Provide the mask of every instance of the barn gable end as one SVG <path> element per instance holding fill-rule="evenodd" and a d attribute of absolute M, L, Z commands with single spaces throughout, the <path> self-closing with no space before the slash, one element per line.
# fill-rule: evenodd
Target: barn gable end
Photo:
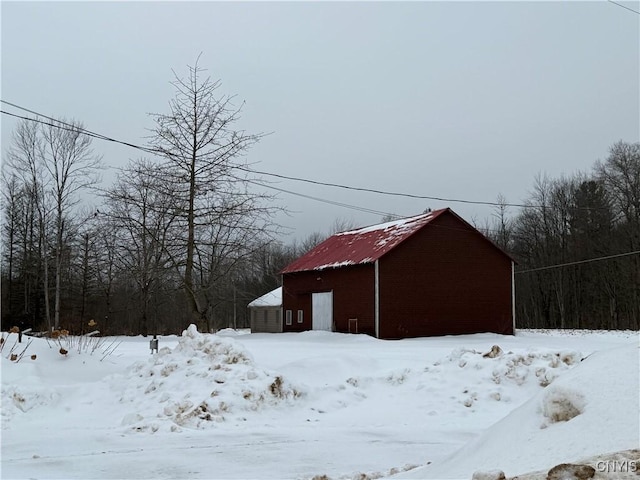
<path fill-rule="evenodd" d="M 380 338 L 394 338 L 487 332 L 513 335 L 512 302 L 512 260 L 479 232 L 454 214 L 447 213 L 438 217 L 428 228 L 422 229 L 406 241 L 402 248 L 397 248 L 380 259 L 379 271 L 380 293 Z"/>

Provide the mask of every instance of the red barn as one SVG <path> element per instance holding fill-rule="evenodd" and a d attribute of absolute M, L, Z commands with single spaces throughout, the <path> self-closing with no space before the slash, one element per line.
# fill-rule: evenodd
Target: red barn
<path fill-rule="evenodd" d="M 400 220 L 335 234 L 283 269 L 283 331 L 323 330 L 349 333 L 365 333 L 382 339 L 484 332 L 514 334 L 514 260 L 454 212 L 447 208 Z"/>

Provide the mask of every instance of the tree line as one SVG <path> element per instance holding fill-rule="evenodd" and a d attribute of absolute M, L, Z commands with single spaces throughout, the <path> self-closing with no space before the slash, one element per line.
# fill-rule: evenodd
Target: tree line
<path fill-rule="evenodd" d="M 254 180 L 247 173 L 246 151 L 263 137 L 236 128 L 243 106 L 235 107 L 233 97 L 217 95 L 220 83 L 203 76 L 196 62 L 185 78 L 174 76 L 175 95 L 166 113 L 152 115 L 154 125 L 151 140 L 144 150 L 152 156 L 134 159 L 120 171 L 112 185 L 104 191 L 96 192 L 103 160 L 93 152 L 92 138 L 78 121 L 61 119 L 26 119 L 18 124 L 2 165 L 3 198 L 2 315 L 3 329 L 16 325 L 45 330 L 62 328 L 78 333 L 95 328 L 106 334 L 141 334 L 179 332 L 191 322 L 208 331 L 230 326 L 246 326 L 246 304 L 257 295 L 278 284 L 277 271 L 295 255 L 278 243 L 279 228 L 272 220 L 276 210 L 269 196 L 251 187 Z"/>
<path fill-rule="evenodd" d="M 154 128 L 144 156 L 131 160 L 107 189 L 97 191 L 104 162 L 93 150 L 92 138 L 78 121 L 62 119 L 26 119 L 17 125 L 2 164 L 2 329 L 17 325 L 42 330 L 63 328 L 75 334 L 97 329 L 103 334 L 177 334 L 190 323 L 196 323 L 202 331 L 248 327 L 246 304 L 280 285 L 279 270 L 327 237 L 317 232 L 300 243 L 286 245 L 278 240 L 282 232 L 273 219 L 278 210 L 271 197 L 255 187 L 245 153 L 264 135 L 247 133 L 237 127 L 243 106 L 235 107 L 233 97 L 218 94 L 220 83 L 203 76 L 197 62 L 184 77 L 174 76 L 175 94 L 166 113 L 152 115 Z M 558 179 L 538 177 L 525 207 L 512 216 L 504 200 L 484 232 L 518 261 L 516 280 L 518 327 L 599 328 L 640 328 L 640 255 L 631 255 L 555 268 L 540 268 L 640 250 L 640 145 L 621 142 L 614 145 L 607 160 L 596 164 L 591 172 Z M 348 222 L 336 221 L 330 233 L 353 227 Z"/>
<path fill-rule="evenodd" d="M 640 329 L 640 143 L 626 143 L 621 141 L 611 146 L 607 159 L 595 163 L 590 171 L 554 179 L 541 175 L 535 179 L 532 190 L 525 202 L 526 207 L 511 215 L 504 199 L 500 198 L 493 220 L 483 230 L 498 245 L 513 256 L 518 264 L 516 268 L 516 321 L 519 328 Z"/>

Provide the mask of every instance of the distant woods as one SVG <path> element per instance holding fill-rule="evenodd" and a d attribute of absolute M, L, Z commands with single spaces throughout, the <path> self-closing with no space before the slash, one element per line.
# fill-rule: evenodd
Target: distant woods
<path fill-rule="evenodd" d="M 504 198 L 500 200 L 493 219 L 484 229 L 487 235 L 516 259 L 516 316 L 518 328 L 640 329 L 640 143 L 631 144 L 620 142 L 612 146 L 606 159 L 595 164 L 591 172 L 553 179 L 542 175 L 535 179 L 532 190 L 525 202 L 528 208 L 520 208 L 512 217 L 509 213 L 515 208 L 506 207 Z"/>
<path fill-rule="evenodd" d="M 183 78 L 176 75 L 173 83 L 175 95 L 165 113 L 152 114 L 152 135 L 145 150 L 151 157 L 132 160 L 118 175 L 114 184 L 99 192 L 95 188 L 101 160 L 92 153 L 92 140 L 77 122 L 23 120 L 15 131 L 2 173 L 3 199 L 2 313 L 3 329 L 15 325 L 37 329 L 64 328 L 75 333 L 97 329 L 104 334 L 134 334 L 177 333 L 193 322 L 203 331 L 246 325 L 246 304 L 256 296 L 278 285 L 277 273 L 294 255 L 276 242 L 280 230 L 271 219 L 276 211 L 269 196 L 253 186 L 245 154 L 263 135 L 247 133 L 237 126 L 243 105 L 234 105 L 234 97 L 218 94 L 220 83 L 204 76 L 196 63 Z"/>
<path fill-rule="evenodd" d="M 194 322 L 204 331 L 248 326 L 246 304 L 279 285 L 281 268 L 326 238 L 326 234 L 314 233 L 301 242 L 288 246 L 277 240 L 281 232 L 272 219 L 276 210 L 269 197 L 252 187 L 244 154 L 262 137 L 235 128 L 242 109 L 231 104 L 233 97 L 217 96 L 218 83 L 202 77 L 197 66 L 189 69 L 186 79 L 175 78 L 176 95 L 167 113 L 152 116 L 155 126 L 148 150 L 152 157 L 132 160 L 105 191 L 96 191 L 102 159 L 94 153 L 92 142 L 76 121 L 52 121 L 50 125 L 23 120 L 13 133 L 13 141 L 2 163 L 2 329 L 17 326 L 42 330 L 60 327 L 77 334 L 97 329 L 103 334 L 176 334 Z M 507 207 L 504 199 L 485 229 L 487 235 L 516 259 L 517 327 L 638 329 L 640 325 L 640 255 L 625 255 L 598 261 L 557 266 L 640 251 L 640 144 L 619 143 L 613 146 L 607 159 L 596 164 L 591 172 L 557 179 L 537 177 L 524 208 Z M 337 221 L 329 233 L 355 227 L 351 223 Z"/>

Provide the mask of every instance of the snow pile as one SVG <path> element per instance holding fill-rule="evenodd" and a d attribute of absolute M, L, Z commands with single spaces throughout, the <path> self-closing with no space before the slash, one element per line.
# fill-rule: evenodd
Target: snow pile
<path fill-rule="evenodd" d="M 246 421 L 249 413 L 295 400 L 302 395 L 302 391 L 292 386 L 281 376 L 258 368 L 247 350 L 233 339 L 199 333 L 194 324 L 184 331 L 175 349 L 163 348 L 147 362 L 138 362 L 130 368 L 124 382 L 120 379 L 112 379 L 116 385 L 127 385 L 118 402 L 131 405 L 131 412 L 124 416 L 122 423 L 137 431 L 148 431 L 155 432 L 167 425 L 170 431 L 179 431 L 181 427 L 201 429 L 227 420 Z"/>
<path fill-rule="evenodd" d="M 470 478 L 475 471 L 503 470 L 509 476 L 552 467 L 557 464 L 583 457 L 636 448 L 640 446 L 640 420 L 637 414 L 640 401 L 640 389 L 638 372 L 639 349 L 637 344 L 596 352 L 565 373 L 523 405 L 489 428 L 484 433 L 444 460 L 399 477 L 429 479 Z"/>
<path fill-rule="evenodd" d="M 488 352 L 484 353 L 471 349 L 456 349 L 443 361 L 434 363 L 434 367 L 427 367 L 426 372 L 437 372 L 439 368 L 446 367 L 451 371 L 451 365 L 457 365 L 459 372 L 450 372 L 465 383 L 465 387 L 462 392 L 467 395 L 458 399 L 467 407 L 471 407 L 477 401 L 481 399 L 491 399 L 495 401 L 512 401 L 508 393 L 513 391 L 512 385 L 523 386 L 529 395 L 534 393 L 541 387 L 545 387 L 555 380 L 563 371 L 567 370 L 581 360 L 580 352 L 548 349 L 522 350 L 503 352 L 499 345 L 494 345 Z"/>
<path fill-rule="evenodd" d="M 462 444 L 478 429 L 487 428 L 524 403 L 580 361 L 581 355 L 573 350 L 551 349 L 516 349 L 503 352 L 501 348 L 489 345 L 481 350 L 466 348 L 449 349 L 449 353 L 441 356 L 439 360 L 397 368 L 384 369 L 385 362 L 373 355 L 343 354 L 339 357 L 317 357 L 281 367 L 289 378 L 294 378 L 307 386 L 307 397 L 302 406 L 309 406 L 314 412 L 338 414 L 341 410 L 348 421 L 358 418 L 361 423 L 379 424 L 382 417 L 390 424 L 406 422 L 406 412 L 412 412 L 413 420 L 431 432 L 451 430 L 451 418 L 455 418 L 457 440 Z M 309 371 L 316 372 L 311 377 Z"/>

